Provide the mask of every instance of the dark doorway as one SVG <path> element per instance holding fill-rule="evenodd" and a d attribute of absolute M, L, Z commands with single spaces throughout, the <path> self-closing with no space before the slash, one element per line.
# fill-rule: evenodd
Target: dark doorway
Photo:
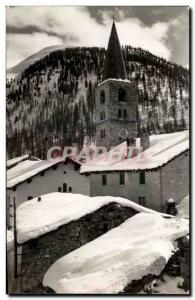
<path fill-rule="evenodd" d="M 67 191 L 67 184 L 65 183 L 63 183 L 63 192 L 66 193 Z"/>

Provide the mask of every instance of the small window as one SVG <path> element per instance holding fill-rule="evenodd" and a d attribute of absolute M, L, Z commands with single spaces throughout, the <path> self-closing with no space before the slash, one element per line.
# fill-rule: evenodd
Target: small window
<path fill-rule="evenodd" d="M 144 197 L 138 197 L 139 203 L 140 205 L 146 207 L 146 198 Z"/>
<path fill-rule="evenodd" d="M 80 165 L 76 163 L 74 167 L 75 171 L 78 171 L 80 169 Z"/>
<path fill-rule="evenodd" d="M 125 108 L 123 111 L 123 118 L 126 119 L 127 119 L 127 110 Z"/>
<path fill-rule="evenodd" d="M 28 196 L 28 200 L 34 199 L 33 198 L 33 196 Z"/>
<path fill-rule="evenodd" d="M 61 187 L 58 187 L 58 192 L 61 192 Z"/>
<path fill-rule="evenodd" d="M 107 185 L 107 178 L 106 174 L 103 174 L 102 177 L 102 185 Z"/>
<path fill-rule="evenodd" d="M 125 185 L 125 173 L 120 173 L 120 185 Z"/>
<path fill-rule="evenodd" d="M 122 118 L 122 110 L 120 109 L 118 109 L 118 118 Z"/>
<path fill-rule="evenodd" d="M 72 192 L 72 187 L 69 187 L 69 192 Z"/>
<path fill-rule="evenodd" d="M 140 184 L 145 184 L 145 171 L 140 171 L 139 176 L 139 180 Z"/>
<path fill-rule="evenodd" d="M 64 171 L 64 175 L 65 174 L 68 172 Z"/>
<path fill-rule="evenodd" d="M 121 88 L 118 90 L 118 101 L 121 102 L 126 102 L 127 101 L 126 98 L 126 91 Z"/>
<path fill-rule="evenodd" d="M 66 193 L 67 191 L 67 184 L 65 183 L 63 183 L 63 193 Z"/>
<path fill-rule="evenodd" d="M 100 94 L 100 104 L 104 104 L 105 102 L 105 93 L 103 89 Z"/>
<path fill-rule="evenodd" d="M 106 134 L 105 129 L 102 129 L 100 132 L 100 134 L 101 138 L 105 138 Z"/>
<path fill-rule="evenodd" d="M 100 112 L 100 120 L 104 120 L 105 118 L 105 111 L 101 111 L 103 112 Z"/>

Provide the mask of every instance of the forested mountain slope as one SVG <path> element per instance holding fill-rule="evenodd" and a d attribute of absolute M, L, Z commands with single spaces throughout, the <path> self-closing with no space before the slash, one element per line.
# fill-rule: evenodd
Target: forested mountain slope
<path fill-rule="evenodd" d="M 28 67 L 17 77 L 6 84 L 7 96 L 7 153 L 10 158 L 29 152 L 41 158 L 45 158 L 48 148 L 55 145 L 61 146 L 77 144 L 81 148 L 84 138 L 89 142 L 94 140 L 95 128 L 95 86 L 101 81 L 106 51 L 102 48 L 69 48 L 61 50 L 54 51 Z M 139 91 L 138 112 L 142 131 L 147 127 L 151 133 L 160 133 L 178 131 L 188 128 L 189 124 L 189 71 L 180 66 L 173 64 L 142 49 L 126 46 L 123 50 L 129 80 L 136 85 Z"/>

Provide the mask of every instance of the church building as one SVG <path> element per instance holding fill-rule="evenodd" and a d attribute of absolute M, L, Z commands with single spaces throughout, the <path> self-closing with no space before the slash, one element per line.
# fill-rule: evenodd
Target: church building
<path fill-rule="evenodd" d="M 109 40 L 103 76 L 103 80 L 96 89 L 96 142 L 97 146 L 104 146 L 108 148 L 111 146 L 115 146 L 124 141 L 127 141 L 128 146 L 135 145 L 136 137 L 140 136 L 139 124 L 137 114 L 138 91 L 128 79 L 124 60 L 116 28 L 114 21 L 113 23 L 110 38 Z M 149 134 L 145 133 L 141 138 L 142 147 L 145 149 L 149 147 Z"/>
<path fill-rule="evenodd" d="M 147 132 L 141 134 L 137 111 L 138 91 L 128 79 L 125 64 L 116 29 L 115 23 L 113 22 L 110 38 L 106 55 L 106 59 L 103 76 L 103 81 L 97 86 L 96 93 L 96 145 L 107 147 L 107 151 L 106 155 L 102 154 L 82 165 L 80 172 L 90 177 L 90 196 L 110 196 L 123 197 L 157 211 L 169 212 L 174 202 L 176 206 L 183 198 L 189 194 L 189 131 L 185 131 L 167 134 L 154 135 L 150 136 Z M 136 149 L 135 154 L 131 150 Z M 140 155 L 136 156 L 137 150 Z"/>

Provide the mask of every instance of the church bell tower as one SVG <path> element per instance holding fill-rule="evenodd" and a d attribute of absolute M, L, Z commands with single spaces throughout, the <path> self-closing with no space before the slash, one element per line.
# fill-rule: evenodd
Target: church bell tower
<path fill-rule="evenodd" d="M 137 112 L 138 92 L 128 79 L 125 65 L 116 28 L 114 21 L 113 23 L 107 50 L 103 76 L 103 81 L 97 86 L 95 98 L 96 98 L 96 142 L 97 146 L 104 146 L 106 147 L 115 146 L 127 140 L 128 145 L 135 145 L 135 141 L 138 136 L 138 123 Z M 141 140 L 145 149 L 149 144 L 149 136 L 146 134 Z"/>

